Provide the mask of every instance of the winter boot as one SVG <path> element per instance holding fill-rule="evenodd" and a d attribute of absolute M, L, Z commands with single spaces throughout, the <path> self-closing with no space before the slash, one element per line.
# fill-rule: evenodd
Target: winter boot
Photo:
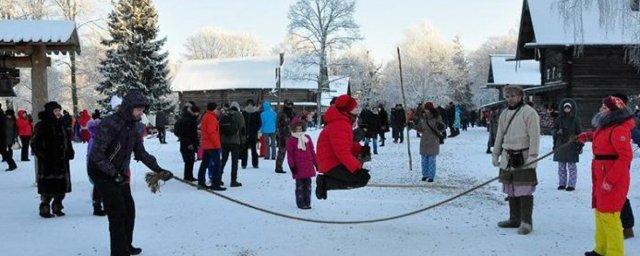
<path fill-rule="evenodd" d="M 560 190 L 565 190 L 566 188 L 566 186 L 560 185 L 560 187 L 559 185 L 557 189 Z"/>
<path fill-rule="evenodd" d="M 487 151 L 486 149 L 486 154 L 492 154 L 492 152 L 491 147 L 488 147 Z"/>
<path fill-rule="evenodd" d="M 242 186 L 242 184 L 236 181 L 232 181 L 230 184 L 230 187 L 238 187 Z"/>
<path fill-rule="evenodd" d="M 498 222 L 498 227 L 503 228 L 516 228 L 520 227 L 520 221 L 521 217 L 520 210 L 520 202 L 519 197 L 508 197 L 510 216 L 508 220 L 504 221 Z"/>
<path fill-rule="evenodd" d="M 225 191 L 226 189 L 225 187 L 217 186 L 211 186 L 210 189 L 214 191 Z"/>
<path fill-rule="evenodd" d="M 275 172 L 281 174 L 287 173 L 285 171 L 280 169 L 276 169 Z"/>
<path fill-rule="evenodd" d="M 623 229 L 623 233 L 624 239 L 626 239 L 633 238 L 634 236 L 633 228 L 625 228 Z"/>
<path fill-rule="evenodd" d="M 130 244 L 129 250 L 129 254 L 132 255 L 140 255 L 142 253 L 142 249 L 141 248 L 137 248 L 131 245 Z"/>
<path fill-rule="evenodd" d="M 52 210 L 53 214 L 59 217 L 65 216 L 66 215 L 63 211 L 62 213 L 63 206 L 60 204 L 53 204 L 52 206 Z"/>
<path fill-rule="evenodd" d="M 585 252 L 585 254 L 583 255 L 588 256 L 603 256 L 605 255 L 598 254 L 598 253 L 594 251 L 589 251 L 591 252 Z"/>
<path fill-rule="evenodd" d="M 326 186 L 324 178 L 324 176 L 320 175 L 316 177 L 316 191 L 315 189 L 316 197 L 320 200 L 326 200 L 327 198 L 327 193 Z"/>
<path fill-rule="evenodd" d="M 574 187 L 570 187 L 570 186 L 566 188 L 567 189 L 565 190 L 570 192 L 575 190 L 575 188 Z"/>
<path fill-rule="evenodd" d="M 533 196 L 522 196 L 524 197 L 520 197 L 521 217 L 521 221 L 522 223 L 518 231 L 518 234 L 525 235 L 526 235 L 532 232 L 532 222 L 533 200 Z"/>
<path fill-rule="evenodd" d="M 93 215 L 98 216 L 106 216 L 106 212 L 103 209 L 100 203 L 98 203 L 94 202 L 93 205 L 94 210 L 93 211 Z"/>
<path fill-rule="evenodd" d="M 48 204 L 42 203 L 41 202 L 39 209 L 39 215 L 43 218 L 51 218 L 55 216 L 51 214 L 50 206 Z"/>

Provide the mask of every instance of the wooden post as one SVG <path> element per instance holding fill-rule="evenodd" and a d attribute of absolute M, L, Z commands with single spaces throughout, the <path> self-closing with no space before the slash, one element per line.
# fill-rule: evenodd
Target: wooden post
<path fill-rule="evenodd" d="M 44 104 L 48 101 L 47 72 L 47 67 L 45 45 L 37 45 L 33 47 L 33 51 L 31 57 L 32 66 L 31 67 L 32 91 L 32 115 L 34 119 L 34 123 L 38 121 L 38 113 L 44 108 Z"/>
<path fill-rule="evenodd" d="M 402 66 L 400 49 L 401 48 L 397 47 L 398 60 L 399 64 L 399 68 L 400 84 L 403 102 L 404 106 L 408 107 L 406 100 L 405 92 L 403 83 L 403 79 Z M 406 138 L 407 144 L 407 149 L 409 161 L 409 168 L 411 172 L 412 170 L 412 158 L 411 154 L 410 137 L 410 130 L 407 126 L 406 132 L 407 134 Z"/>

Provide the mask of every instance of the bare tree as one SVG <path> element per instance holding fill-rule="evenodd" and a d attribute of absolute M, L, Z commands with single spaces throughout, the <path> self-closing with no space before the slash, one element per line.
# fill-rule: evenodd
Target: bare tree
<path fill-rule="evenodd" d="M 335 61 L 335 74 L 341 77 L 349 77 L 352 91 L 356 95 L 354 95 L 361 103 L 366 104 L 385 103 L 382 97 L 381 78 L 382 65 L 378 65 L 370 55 L 368 50 L 365 49 L 352 47 Z"/>
<path fill-rule="evenodd" d="M 219 58 L 242 57 L 257 56 L 263 53 L 262 45 L 254 36 L 247 34 L 224 30 L 219 28 L 209 27 L 205 27 L 194 35 L 188 37 L 184 46 L 186 49 L 186 53 L 184 56 L 188 59 L 212 59 Z"/>
<path fill-rule="evenodd" d="M 322 91 L 326 89 L 328 85 L 328 72 L 327 65 L 329 51 L 344 49 L 362 38 L 359 33 L 359 27 L 354 18 L 356 4 L 356 0 L 297 0 L 290 8 L 288 13 L 289 23 L 289 33 L 295 36 L 299 40 L 296 44 L 301 52 L 306 52 L 312 54 L 310 60 L 314 60 L 319 69 L 318 76 L 317 110 L 321 113 L 321 98 Z"/>

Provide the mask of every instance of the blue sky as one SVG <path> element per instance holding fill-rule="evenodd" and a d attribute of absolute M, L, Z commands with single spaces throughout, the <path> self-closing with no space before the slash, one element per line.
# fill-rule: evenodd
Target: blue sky
<path fill-rule="evenodd" d="M 467 50 L 472 50 L 478 47 L 490 36 L 503 35 L 518 26 L 522 4 L 522 0 L 359 0 L 355 17 L 361 28 L 361 33 L 365 39 L 360 44 L 370 50 L 377 59 L 384 60 L 392 58 L 395 47 L 403 38 L 405 30 L 424 21 L 430 22 L 441 31 L 445 38 L 450 39 L 459 33 Z M 156 0 L 160 23 L 160 33 L 168 38 L 167 47 L 173 59 L 179 59 L 183 52 L 183 43 L 188 36 L 197 32 L 201 27 L 214 26 L 253 34 L 264 44 L 267 50 L 285 38 L 288 24 L 287 13 L 289 6 L 295 0 Z"/>

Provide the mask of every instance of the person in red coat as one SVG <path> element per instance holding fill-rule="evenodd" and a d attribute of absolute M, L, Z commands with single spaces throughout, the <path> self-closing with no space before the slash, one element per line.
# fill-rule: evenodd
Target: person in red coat
<path fill-rule="evenodd" d="M 592 163 L 592 206 L 595 210 L 596 228 L 595 247 L 593 251 L 584 254 L 588 256 L 608 255 L 624 255 L 624 248 L 622 226 L 620 219 L 620 213 L 629 191 L 630 177 L 629 169 L 633 154 L 631 147 L 631 131 L 635 126 L 633 113 L 619 97 L 610 96 L 604 99 L 600 112 L 593 118 L 592 123 L 596 129 L 594 132 L 585 132 L 579 135 L 577 140 L 581 142 L 592 141 L 592 145 L 594 157 Z"/>
<path fill-rule="evenodd" d="M 88 122 L 91 121 L 91 116 L 88 111 L 86 109 L 81 112 L 79 117 L 78 119 L 78 123 L 80 127 L 80 136 L 83 143 L 84 143 L 88 142 L 91 136 L 88 130 Z"/>
<path fill-rule="evenodd" d="M 330 107 L 323 117 L 325 123 L 325 127 L 319 136 L 317 144 L 317 155 L 320 175 L 316 178 L 316 197 L 319 199 L 326 199 L 328 190 L 351 189 L 366 186 L 370 178 L 369 171 L 362 168 L 362 164 L 357 157 L 361 152 L 359 144 L 353 141 L 353 133 L 352 127 L 356 120 L 357 113 L 357 101 L 348 95 L 342 95 L 336 99 L 335 105 Z"/>
<path fill-rule="evenodd" d="M 21 161 L 29 161 L 29 146 L 32 135 L 33 127 L 32 122 L 29 118 L 25 110 L 19 110 L 18 113 L 17 125 L 18 129 L 18 134 L 20 138 L 22 146 L 21 151 Z"/>

